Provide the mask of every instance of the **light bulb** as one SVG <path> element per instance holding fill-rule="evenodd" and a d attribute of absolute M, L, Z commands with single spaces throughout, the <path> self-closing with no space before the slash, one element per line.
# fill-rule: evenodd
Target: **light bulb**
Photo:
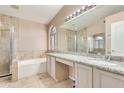
<path fill-rule="evenodd" d="M 72 17 L 72 14 L 70 14 L 70 17 Z"/>
<path fill-rule="evenodd" d="M 72 13 L 75 15 L 76 13 L 77 12 Z"/>
<path fill-rule="evenodd" d="M 79 14 L 80 10 L 80 9 L 78 9 L 77 11 Z"/>
<path fill-rule="evenodd" d="M 70 16 L 65 17 L 68 19 L 69 17 Z"/>
<path fill-rule="evenodd" d="M 84 6 L 80 9 L 84 10 L 85 8 L 85 6 Z"/>

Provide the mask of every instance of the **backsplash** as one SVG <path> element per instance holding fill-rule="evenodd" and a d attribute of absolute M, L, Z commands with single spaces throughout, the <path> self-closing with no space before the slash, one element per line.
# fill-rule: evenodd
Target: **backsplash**
<path fill-rule="evenodd" d="M 21 60 L 29 59 L 38 58 L 42 58 L 46 57 L 46 53 L 45 55 L 46 51 L 40 50 L 42 51 L 19 51 L 17 57 L 18 55 L 18 59 Z"/>
<path fill-rule="evenodd" d="M 102 60 L 105 60 L 105 56 L 108 56 L 106 55 L 101 55 L 88 53 L 83 53 L 75 52 L 71 52 L 59 51 L 55 51 L 52 53 L 56 52 L 54 53 L 62 53 L 75 55 L 88 56 L 88 57 L 99 58 Z M 124 57 L 116 56 L 108 55 L 110 56 L 110 60 L 114 61 L 123 62 L 124 62 Z"/>

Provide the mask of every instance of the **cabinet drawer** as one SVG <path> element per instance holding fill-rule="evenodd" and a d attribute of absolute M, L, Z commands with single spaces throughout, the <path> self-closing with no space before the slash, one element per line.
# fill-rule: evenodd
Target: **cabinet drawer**
<path fill-rule="evenodd" d="M 58 58 L 56 58 L 56 62 L 57 61 L 70 66 L 73 66 L 73 62 L 71 61 L 66 60 Z"/>

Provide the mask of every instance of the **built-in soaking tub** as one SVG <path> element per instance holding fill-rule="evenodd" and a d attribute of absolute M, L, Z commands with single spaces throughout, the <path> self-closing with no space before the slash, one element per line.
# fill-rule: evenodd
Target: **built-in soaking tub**
<path fill-rule="evenodd" d="M 46 72 L 46 58 L 37 58 L 39 59 L 35 59 L 23 60 L 19 60 L 18 63 L 18 79 L 19 79 L 30 76 L 35 75 L 37 74 Z"/>

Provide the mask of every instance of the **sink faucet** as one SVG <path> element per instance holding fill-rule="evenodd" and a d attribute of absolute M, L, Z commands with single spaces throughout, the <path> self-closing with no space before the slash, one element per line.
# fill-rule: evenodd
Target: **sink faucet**
<path fill-rule="evenodd" d="M 110 55 L 106 55 L 105 58 L 108 62 L 109 61 L 111 60 L 111 56 Z"/>

